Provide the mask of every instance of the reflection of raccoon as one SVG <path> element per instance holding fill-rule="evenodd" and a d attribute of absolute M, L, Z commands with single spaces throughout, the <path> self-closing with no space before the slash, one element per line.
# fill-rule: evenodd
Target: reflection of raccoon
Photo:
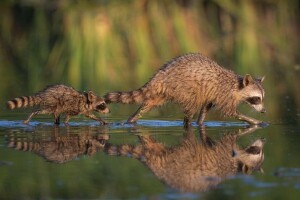
<path fill-rule="evenodd" d="M 228 116 L 233 116 L 253 124 L 259 124 L 261 122 L 238 113 L 236 109 L 240 102 L 246 102 L 259 112 L 266 112 L 263 105 L 264 93 L 261 83 L 264 79 L 254 79 L 249 75 L 242 77 L 229 70 L 222 68 L 215 62 L 200 54 L 190 54 L 175 58 L 167 63 L 153 76 L 151 80 L 142 87 L 136 90 L 129 92 L 114 92 L 108 93 L 104 96 L 106 103 L 122 103 L 126 104 L 133 103 L 141 104 L 141 107 L 128 119 L 128 123 L 136 122 L 142 115 L 154 107 L 161 105 L 169 101 L 175 102 L 182 106 L 185 114 L 185 125 L 188 125 L 196 112 L 200 111 L 198 118 L 198 124 L 202 124 L 205 118 L 205 114 L 213 107 L 221 111 Z"/>
<path fill-rule="evenodd" d="M 43 157 L 48 161 L 55 163 L 64 163 L 72 160 L 77 157 L 81 155 L 87 155 L 92 156 L 97 152 L 103 149 L 106 142 L 109 138 L 108 135 L 99 135 L 95 136 L 85 135 L 69 134 L 71 135 L 51 137 L 51 139 L 34 141 L 20 140 L 20 138 L 10 138 L 7 145 L 8 147 L 16 149 L 16 150 L 32 152 L 37 154 Z"/>
<path fill-rule="evenodd" d="M 107 123 L 90 112 L 94 111 L 104 113 L 108 113 L 109 111 L 105 102 L 103 99 L 95 95 L 95 93 L 91 91 L 81 93 L 70 87 L 63 85 L 55 85 L 48 87 L 42 91 L 32 96 L 25 96 L 16 98 L 7 102 L 7 107 L 10 109 L 39 105 L 40 109 L 32 113 L 24 123 L 26 124 L 30 121 L 32 117 L 38 114 L 54 114 L 56 124 L 59 124 L 61 114 L 65 112 L 66 116 L 65 123 L 67 124 L 70 118 L 75 115 L 84 114 L 85 116 L 100 122 L 103 123 Z"/>
<path fill-rule="evenodd" d="M 236 143 L 237 135 L 228 134 L 218 141 L 213 141 L 209 138 L 202 137 L 204 141 L 200 142 L 194 137 L 194 133 L 191 132 L 179 146 L 169 148 L 160 143 L 156 142 L 154 139 L 147 135 L 139 137 L 142 144 L 137 146 L 127 145 L 113 146 L 106 143 L 105 152 L 110 155 L 117 155 L 133 157 L 141 161 L 160 179 L 167 184 L 182 191 L 193 191 L 206 190 L 217 185 L 220 182 L 226 177 L 237 174 L 238 172 L 249 173 L 253 171 L 262 171 L 261 166 L 263 162 L 264 158 L 263 150 L 264 140 L 259 139 L 246 148 L 239 148 Z"/>

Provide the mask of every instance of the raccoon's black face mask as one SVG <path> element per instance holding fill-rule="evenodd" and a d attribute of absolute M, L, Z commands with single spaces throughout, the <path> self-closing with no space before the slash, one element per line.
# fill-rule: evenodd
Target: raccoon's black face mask
<path fill-rule="evenodd" d="M 263 82 L 264 78 L 254 80 L 250 75 L 246 75 L 240 82 L 240 90 L 243 98 L 246 103 L 247 103 L 257 111 L 265 114 L 266 110 L 264 107 L 263 101 L 265 93 L 263 88 L 262 85 L 262 80 Z"/>

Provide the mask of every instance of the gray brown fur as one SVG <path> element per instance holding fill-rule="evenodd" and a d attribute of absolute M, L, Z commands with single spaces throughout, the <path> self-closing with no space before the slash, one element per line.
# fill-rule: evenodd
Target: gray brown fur
<path fill-rule="evenodd" d="M 145 113 L 154 107 L 162 105 L 167 102 L 175 102 L 181 106 L 185 114 L 185 121 L 188 125 L 195 114 L 199 111 L 198 124 L 202 124 L 204 120 L 206 112 L 213 107 L 221 112 L 226 116 L 236 117 L 252 124 L 258 124 L 262 122 L 242 115 L 237 112 L 237 107 L 240 102 L 244 101 L 251 96 L 251 91 L 259 91 L 262 97 L 259 108 L 254 109 L 263 112 L 265 111 L 262 103 L 264 92 L 261 83 L 263 79 L 254 79 L 249 75 L 243 77 L 234 73 L 233 71 L 223 68 L 210 59 L 200 54 L 188 54 L 173 59 L 167 63 L 152 77 L 150 81 L 140 88 L 136 90 L 128 92 L 114 92 L 108 93 L 103 97 L 107 103 L 122 103 L 127 104 L 134 103 L 141 104 L 139 110 L 128 119 L 129 123 L 135 122 Z"/>
<path fill-rule="evenodd" d="M 240 172 L 249 174 L 253 171 L 262 171 L 261 166 L 264 159 L 263 149 L 264 139 L 259 139 L 249 146 L 245 148 L 240 148 L 236 143 L 237 135 L 231 134 L 226 135 L 218 141 L 214 141 L 207 137 L 204 137 L 201 142 L 196 139 L 194 133 L 189 133 L 179 146 L 171 147 L 167 147 L 163 144 L 156 141 L 150 136 L 144 135 L 139 137 L 142 144 L 136 146 L 127 144 L 116 146 L 106 144 L 105 148 L 105 152 L 111 155 L 127 156 L 135 158 L 141 161 L 161 180 L 168 185 L 181 191 L 189 192 L 194 191 L 203 191 L 216 186 L 220 182 L 225 178 L 229 176 L 235 175 Z"/>
<path fill-rule="evenodd" d="M 96 117 L 92 112 L 94 111 L 102 113 L 108 113 L 109 110 L 105 102 L 102 98 L 97 96 L 94 92 L 90 91 L 86 92 L 78 92 L 73 88 L 61 84 L 48 87 L 34 95 L 30 96 L 24 96 L 16 98 L 7 102 L 7 108 L 12 109 L 30 106 L 39 106 L 38 110 L 32 113 L 24 123 L 28 123 L 32 117 L 38 114 L 53 114 L 55 119 L 55 123 L 59 124 L 61 114 L 66 114 L 65 123 L 67 124 L 71 117 L 77 115 L 82 114 L 89 118 L 93 119 L 102 123 L 107 123 L 100 118 Z"/>

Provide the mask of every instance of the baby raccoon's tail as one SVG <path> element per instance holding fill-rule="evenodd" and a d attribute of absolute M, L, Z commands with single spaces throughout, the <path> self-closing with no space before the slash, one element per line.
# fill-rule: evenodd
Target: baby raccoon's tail
<path fill-rule="evenodd" d="M 134 158 L 139 159 L 143 158 L 143 149 L 142 145 L 139 145 L 135 146 L 128 144 L 120 145 L 116 145 L 108 144 L 108 142 L 105 146 L 104 150 L 108 155 L 121 156 L 126 156 Z"/>
<path fill-rule="evenodd" d="M 23 107 L 32 106 L 40 104 L 41 100 L 42 99 L 38 96 L 21 96 L 23 97 L 18 97 L 8 101 L 7 104 L 7 108 L 10 109 L 20 108 Z"/>
<path fill-rule="evenodd" d="M 13 148 L 17 150 L 24 151 L 34 152 L 40 150 L 41 148 L 40 144 L 38 143 L 37 143 L 30 141 L 14 141 L 12 140 L 8 142 L 7 146 L 11 148 Z"/>
<path fill-rule="evenodd" d="M 145 99 L 149 98 L 151 94 L 147 88 L 146 87 L 142 87 L 142 88 L 128 92 L 111 92 L 104 95 L 104 99 L 106 103 L 120 103 L 129 104 L 136 103 L 140 104 L 144 102 L 145 100 Z"/>

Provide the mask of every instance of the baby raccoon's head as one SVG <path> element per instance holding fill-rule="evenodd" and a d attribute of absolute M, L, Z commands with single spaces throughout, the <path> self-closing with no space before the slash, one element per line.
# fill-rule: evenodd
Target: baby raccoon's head
<path fill-rule="evenodd" d="M 244 149 L 234 152 L 234 156 L 237 158 L 238 162 L 238 170 L 244 173 L 250 173 L 253 171 L 258 171 L 263 172 L 263 170 L 261 167 L 264 160 L 264 156 L 263 149 L 265 141 L 265 139 L 263 138 L 257 140 L 249 146 Z"/>
<path fill-rule="evenodd" d="M 264 90 L 262 86 L 262 83 L 264 79 L 265 78 L 253 79 L 250 74 L 249 76 L 248 74 L 244 76 L 240 83 L 240 89 L 239 93 L 241 96 L 241 100 L 245 102 L 255 109 L 255 110 L 259 112 L 264 113 L 266 112 L 263 102 L 263 101 L 265 94 Z"/>
<path fill-rule="evenodd" d="M 103 99 L 99 97 L 92 91 L 89 91 L 86 93 L 87 97 L 87 102 L 89 106 L 90 110 L 96 111 L 97 112 L 106 114 L 110 112 L 109 108 L 108 108 L 106 103 L 105 103 L 104 99 Z"/>

